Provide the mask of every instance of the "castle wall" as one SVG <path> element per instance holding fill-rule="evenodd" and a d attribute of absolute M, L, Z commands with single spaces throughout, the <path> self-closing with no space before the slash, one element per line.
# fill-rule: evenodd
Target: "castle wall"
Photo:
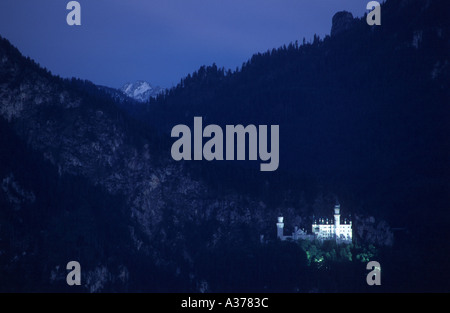
<path fill-rule="evenodd" d="M 293 236 L 284 236 L 283 232 L 284 228 L 284 224 L 283 217 L 279 217 L 277 225 L 277 235 L 281 240 L 292 239 L 296 240 L 301 239 L 314 240 L 312 239 L 325 240 L 336 240 L 337 242 L 348 243 L 352 243 L 352 223 L 348 224 L 345 219 L 344 224 L 340 224 L 340 206 L 336 204 L 335 209 L 335 220 L 329 223 L 327 218 L 326 222 L 324 222 L 324 219 L 319 220 L 319 223 L 314 222 L 312 225 L 312 235 L 309 235 L 305 232 L 296 228 L 292 235 Z"/>

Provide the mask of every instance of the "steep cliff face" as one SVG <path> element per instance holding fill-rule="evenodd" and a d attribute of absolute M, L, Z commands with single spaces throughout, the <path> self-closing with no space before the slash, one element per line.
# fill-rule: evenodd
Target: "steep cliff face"
<path fill-rule="evenodd" d="M 180 253 L 182 262 L 190 262 L 190 255 L 195 253 L 195 247 L 186 242 L 186 226 L 195 227 L 211 221 L 217 222 L 217 228 L 208 230 L 196 244 L 213 245 L 224 236 L 229 236 L 227 229 L 236 223 L 263 225 L 261 205 L 251 200 L 230 196 L 221 199 L 213 196 L 205 184 L 191 178 L 182 165 L 171 160 L 168 148 L 162 142 L 159 148 L 148 132 L 133 126 L 134 121 L 116 107 L 116 103 L 103 94 L 91 94 L 88 88 L 97 89 L 89 83 L 78 81 L 64 81 L 53 76 L 29 60 L 24 59 L 6 40 L 2 40 L 0 48 L 1 72 L 0 89 L 0 114 L 28 146 L 56 168 L 60 176 L 69 175 L 82 177 L 93 186 L 101 187 L 107 194 L 123 197 L 125 203 L 124 216 L 129 217 L 128 233 L 131 249 L 148 256 L 157 264 L 173 264 L 174 269 L 178 266 L 171 255 Z M 22 201 L 33 201 L 33 192 L 20 189 L 12 173 L 2 178 L 2 185 L 14 207 Z M 11 190 L 24 196 L 22 200 L 13 197 Z"/>

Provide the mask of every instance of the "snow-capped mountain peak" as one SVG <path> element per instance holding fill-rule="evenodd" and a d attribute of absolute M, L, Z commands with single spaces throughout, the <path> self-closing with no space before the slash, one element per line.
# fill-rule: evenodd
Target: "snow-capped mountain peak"
<path fill-rule="evenodd" d="M 148 101 L 152 97 L 154 97 L 164 90 L 158 86 L 154 87 L 149 83 L 145 81 L 137 81 L 133 83 L 127 83 L 120 89 L 122 93 L 129 97 L 134 99 L 140 102 L 144 102 Z"/>

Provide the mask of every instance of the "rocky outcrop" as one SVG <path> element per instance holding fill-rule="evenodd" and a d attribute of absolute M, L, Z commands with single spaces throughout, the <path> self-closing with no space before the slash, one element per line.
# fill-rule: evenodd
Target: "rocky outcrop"
<path fill-rule="evenodd" d="M 339 12 L 338 12 L 333 16 L 332 21 L 331 36 L 334 36 L 344 32 L 352 27 L 354 20 L 352 13 L 345 11 L 341 11 Z"/>

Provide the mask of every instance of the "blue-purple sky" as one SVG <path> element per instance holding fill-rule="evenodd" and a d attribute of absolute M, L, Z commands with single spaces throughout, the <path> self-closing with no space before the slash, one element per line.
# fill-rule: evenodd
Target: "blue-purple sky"
<path fill-rule="evenodd" d="M 303 38 L 310 40 L 315 33 L 323 37 L 330 33 L 332 16 L 338 11 L 347 10 L 360 17 L 366 12 L 365 8 L 368 1 L 362 0 L 80 0 L 82 15 L 81 19 L 82 25 L 70 27 L 66 23 L 68 0 L 0 0 L 0 35 L 8 39 L 25 54 L 61 77 L 77 77 L 90 80 L 98 84 L 114 87 L 119 87 L 129 81 L 144 80 L 166 88 L 177 84 L 181 78 L 203 66 L 215 63 L 220 67 L 235 69 L 257 52 L 263 52 Z"/>

